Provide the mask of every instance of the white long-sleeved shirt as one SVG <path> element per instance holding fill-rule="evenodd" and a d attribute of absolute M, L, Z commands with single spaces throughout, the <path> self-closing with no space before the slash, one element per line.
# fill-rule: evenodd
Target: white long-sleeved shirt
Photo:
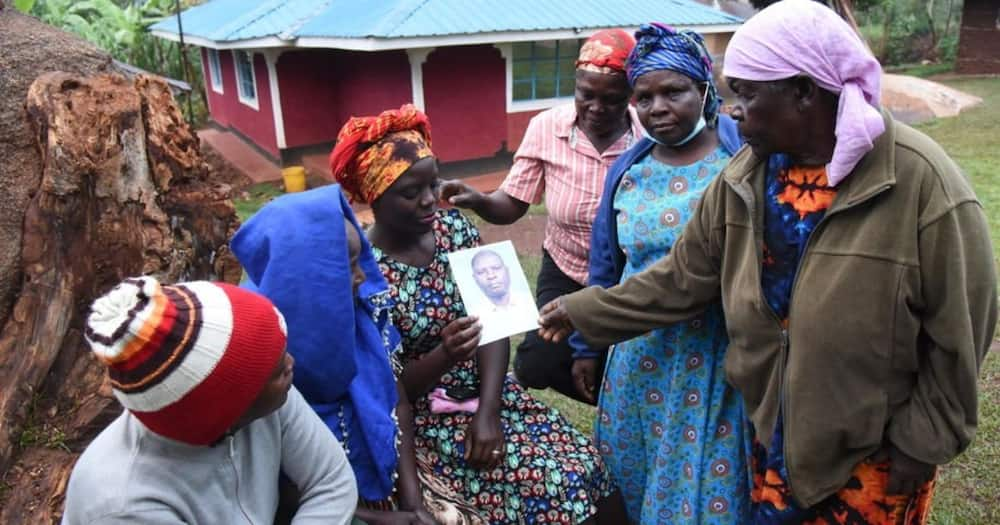
<path fill-rule="evenodd" d="M 344 451 L 333 435 L 293 387 L 284 405 L 271 415 L 257 420 L 213 447 L 191 446 L 155 434 L 126 411 L 100 433 L 81 456 L 70 477 L 62 525 L 161 524 L 272 524 L 278 504 L 278 476 L 283 471 L 301 491 L 300 506 L 293 521 L 294 525 L 323 524 L 346 524 L 351 521 L 357 502 L 356 482 Z"/>

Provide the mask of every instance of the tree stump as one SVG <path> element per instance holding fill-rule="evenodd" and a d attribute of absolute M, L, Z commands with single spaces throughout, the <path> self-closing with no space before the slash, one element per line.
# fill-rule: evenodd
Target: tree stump
<path fill-rule="evenodd" d="M 81 332 L 89 303 L 125 277 L 153 273 L 166 282 L 203 279 L 238 282 L 242 271 L 227 245 L 238 224 L 228 185 L 214 182 L 200 154 L 198 139 L 184 121 L 165 81 L 144 75 L 133 80 L 114 74 L 92 72 L 106 70 L 108 62 L 90 47 L 76 44 L 86 57 L 68 72 L 44 72 L 29 84 L 23 54 L 40 54 L 39 47 L 17 46 L 31 40 L 60 62 L 67 48 L 46 43 L 46 38 L 67 39 L 65 34 L 8 10 L 0 11 L 0 113 L 0 126 L 10 133 L 0 139 L 0 183 L 11 184 L 0 196 L 0 248 L 11 248 L 0 259 L 0 321 L 0 406 L 0 523 L 51 523 L 59 521 L 67 478 L 79 451 L 122 410 L 113 398 L 102 366 L 91 356 Z M 47 64 L 36 62 L 36 69 L 48 69 Z M 11 63 L 25 67 L 4 69 Z"/>

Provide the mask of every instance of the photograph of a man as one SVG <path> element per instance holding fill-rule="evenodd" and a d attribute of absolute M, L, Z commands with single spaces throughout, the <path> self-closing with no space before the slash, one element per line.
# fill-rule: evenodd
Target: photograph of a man
<path fill-rule="evenodd" d="M 510 240 L 448 254 L 449 261 L 468 314 L 478 316 L 483 328 L 480 343 L 483 344 L 537 328 L 538 313 L 525 276 Z"/>
<path fill-rule="evenodd" d="M 496 252 L 490 249 L 481 249 L 472 258 L 471 266 L 474 278 L 480 289 L 493 306 L 493 310 L 498 312 L 507 311 L 512 311 L 518 308 L 530 307 L 533 303 L 530 296 L 526 296 L 522 293 L 518 294 L 512 293 L 510 285 L 510 272 L 502 257 Z"/>

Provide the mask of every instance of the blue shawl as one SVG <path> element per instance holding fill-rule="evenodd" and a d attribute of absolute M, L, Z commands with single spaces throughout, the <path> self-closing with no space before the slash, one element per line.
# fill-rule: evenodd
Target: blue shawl
<path fill-rule="evenodd" d="M 389 318 L 389 291 L 368 243 L 338 185 L 331 185 L 305 192 L 285 195 L 267 204 L 238 230 L 230 245 L 248 274 L 249 285 L 270 299 L 282 313 L 288 326 L 288 350 L 295 359 L 294 385 L 344 446 L 357 481 L 361 499 L 379 501 L 391 496 L 398 459 L 396 440 L 398 427 L 395 417 L 397 391 L 389 354 L 399 348 L 400 339 Z M 353 299 L 348 249 L 344 223 L 345 216 L 358 229 L 362 247 L 359 262 L 367 278 Z"/>

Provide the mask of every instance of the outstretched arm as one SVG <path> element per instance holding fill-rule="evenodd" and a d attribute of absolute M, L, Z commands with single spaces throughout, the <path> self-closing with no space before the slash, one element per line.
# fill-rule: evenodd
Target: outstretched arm
<path fill-rule="evenodd" d="M 462 208 L 470 209 L 486 221 L 495 224 L 510 224 L 521 218 L 528 211 L 529 203 L 520 200 L 510 196 L 501 189 L 485 194 L 466 184 L 459 181 L 447 181 L 442 188 L 442 199 L 455 206 Z"/>
<path fill-rule="evenodd" d="M 591 347 L 605 347 L 637 336 L 665 325 L 686 320 L 700 313 L 720 295 L 721 232 L 725 224 L 714 224 L 712 219 L 725 188 L 721 179 L 716 179 L 707 190 L 692 218 L 668 255 L 664 256 L 644 271 L 611 288 L 593 286 L 572 294 L 563 296 L 542 308 L 539 333 L 544 339 L 557 340 L 568 336 L 575 328 Z"/>
<path fill-rule="evenodd" d="M 488 222 L 495 224 L 510 224 L 521 218 L 527 211 L 530 203 L 540 203 L 545 187 L 545 170 L 544 149 L 542 145 L 544 132 L 537 118 L 533 118 L 526 129 L 524 137 L 514 157 L 514 163 L 500 188 L 489 194 L 484 194 L 466 184 L 456 181 L 448 181 L 442 186 L 441 198 L 452 205 L 472 210 Z"/>

